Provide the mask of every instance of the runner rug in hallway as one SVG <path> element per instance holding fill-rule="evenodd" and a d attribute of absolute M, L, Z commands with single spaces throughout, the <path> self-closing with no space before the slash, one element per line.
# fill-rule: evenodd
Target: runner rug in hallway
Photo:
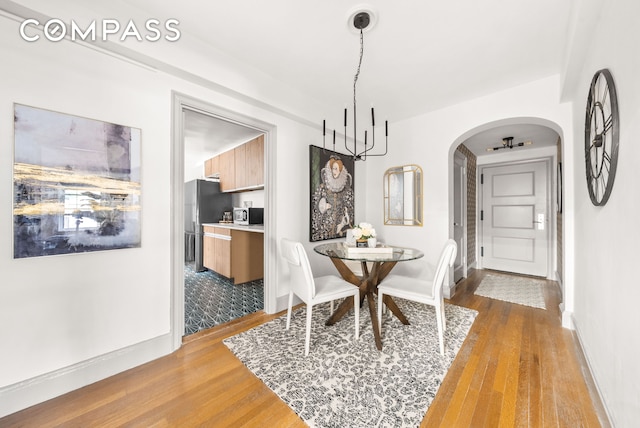
<path fill-rule="evenodd" d="M 544 298 L 544 292 L 545 280 L 525 277 L 489 273 L 483 279 L 474 294 L 490 298 L 528 306 L 537 308 L 546 309 Z"/>
<path fill-rule="evenodd" d="M 418 427 L 465 338 L 477 314 L 475 310 L 446 304 L 445 356 L 440 355 L 435 313 L 433 307 L 398 299 L 394 299 L 412 324 L 403 326 L 398 319 L 388 314 L 383 316 L 383 348 L 380 352 L 375 345 L 367 301 L 360 310 L 360 339 L 354 341 L 354 315 L 353 310 L 333 326 L 324 326 L 330 315 L 329 303 L 313 306 L 310 354 L 304 357 L 306 307 L 302 307 L 293 313 L 290 330 L 285 330 L 286 314 L 265 324 L 224 340 L 226 346 L 260 379 L 311 427 Z"/>

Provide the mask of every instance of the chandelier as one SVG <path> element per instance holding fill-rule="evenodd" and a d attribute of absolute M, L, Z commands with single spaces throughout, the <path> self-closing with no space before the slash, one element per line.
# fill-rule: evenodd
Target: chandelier
<path fill-rule="evenodd" d="M 374 149 L 375 143 L 375 112 L 373 107 L 371 107 L 371 144 L 368 143 L 368 134 L 366 128 L 364 132 L 364 149 L 358 153 L 356 144 L 357 142 L 357 105 L 356 88 L 363 58 L 364 44 L 363 30 L 368 27 L 371 21 L 371 16 L 369 11 L 361 11 L 354 14 L 352 24 L 355 29 L 359 30 L 360 38 L 360 47 L 359 60 L 353 84 L 353 148 L 351 149 L 347 144 L 347 120 L 348 112 L 346 107 L 344 110 L 344 145 L 347 152 L 353 156 L 354 160 L 361 160 L 366 161 L 368 156 L 383 156 L 387 154 L 388 144 L 388 121 L 385 120 L 385 147 L 384 152 L 376 153 L 369 153 Z M 326 120 L 323 120 L 323 148 L 325 147 L 326 133 Z M 336 132 L 334 128 L 333 133 L 333 148 L 335 152 L 336 136 Z"/>

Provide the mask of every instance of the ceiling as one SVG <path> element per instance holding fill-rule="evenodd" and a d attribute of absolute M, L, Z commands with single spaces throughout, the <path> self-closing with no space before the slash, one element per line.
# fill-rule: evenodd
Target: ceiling
<path fill-rule="evenodd" d="M 348 19 L 354 10 L 367 9 L 373 12 L 376 22 L 364 35 L 364 57 L 357 85 L 358 103 L 364 106 L 375 105 L 380 117 L 395 121 L 424 113 L 503 89 L 560 73 L 569 25 L 571 2 L 552 0 L 523 1 L 483 0 L 426 1 L 422 0 L 370 0 L 366 2 L 342 0 L 315 2 L 288 0 L 245 0 L 241 2 L 210 2 L 184 0 L 179 3 L 153 0 L 129 0 L 116 3 L 138 7 L 153 16 L 179 19 L 181 32 L 195 36 L 213 49 L 222 51 L 253 69 L 266 73 L 305 95 L 335 108 L 338 116 L 345 104 L 352 105 L 353 81 L 358 63 L 359 37 Z"/>
<path fill-rule="evenodd" d="M 327 126 L 339 126 L 342 109 L 353 104 L 353 81 L 358 63 L 359 37 L 347 18 L 356 10 L 371 10 L 375 21 L 373 27 L 364 32 L 363 60 L 357 83 L 358 106 L 375 106 L 377 122 L 400 120 L 559 73 L 562 66 L 564 43 L 569 26 L 570 2 L 543 0 L 535 2 L 508 2 L 503 0 L 407 1 L 372 0 L 365 3 L 340 0 L 328 0 L 321 2 L 301 2 L 290 0 L 227 2 L 208 2 L 182 1 L 178 10 L 172 3 L 152 0 L 129 0 L 129 4 L 180 20 L 181 31 L 191 33 L 213 48 L 218 49 L 246 64 L 284 82 L 295 90 L 332 107 L 327 114 Z M 467 147 L 479 156 L 502 152 L 487 152 L 486 147 L 500 144 L 504 136 L 515 136 L 514 141 L 534 140 L 534 144 L 520 149 L 525 150 L 557 142 L 557 134 L 547 128 L 533 125 L 485 131 L 466 142 Z"/>
<path fill-rule="evenodd" d="M 196 167 L 203 164 L 203 161 L 213 156 L 254 138 L 263 133 L 252 128 L 247 127 L 190 110 L 184 110 L 184 121 L 185 165 Z"/>
<path fill-rule="evenodd" d="M 341 127 L 343 108 L 353 104 L 353 85 L 360 51 L 359 36 L 348 19 L 355 10 L 371 10 L 375 24 L 364 32 L 364 55 L 357 83 L 357 100 L 360 113 L 375 105 L 377 125 L 386 119 L 394 122 L 529 82 L 561 73 L 570 25 L 571 1 L 545 0 L 530 1 L 476 0 L 427 1 L 423 0 L 368 0 L 364 3 L 350 0 L 301 1 L 291 0 L 245 0 L 238 2 L 183 0 L 179 2 L 152 0 L 115 0 L 108 2 L 87 2 L 83 0 L 21 0 L 21 4 L 49 15 L 68 19 L 82 15 L 86 17 L 178 19 L 182 38 L 170 45 L 176 59 L 184 51 L 191 49 L 211 58 L 219 58 L 221 53 L 247 72 L 236 77 L 249 81 L 257 74 L 269 76 L 326 112 L 327 128 Z M 159 47 L 147 42 L 145 48 L 150 56 Z M 491 137 L 499 142 L 506 131 Z"/>

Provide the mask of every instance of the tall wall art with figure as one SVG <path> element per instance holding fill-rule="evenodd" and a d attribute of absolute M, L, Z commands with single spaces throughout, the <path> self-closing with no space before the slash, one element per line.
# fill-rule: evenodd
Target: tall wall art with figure
<path fill-rule="evenodd" d="M 354 221 L 354 161 L 352 156 L 310 145 L 310 189 L 311 199 L 310 214 L 311 218 L 310 225 L 310 241 L 318 241 L 345 237 L 347 230 L 353 227 Z"/>

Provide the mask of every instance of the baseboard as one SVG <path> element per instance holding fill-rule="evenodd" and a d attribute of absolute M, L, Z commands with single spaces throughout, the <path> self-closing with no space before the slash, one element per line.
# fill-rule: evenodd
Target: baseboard
<path fill-rule="evenodd" d="M 575 326 L 573 320 L 573 312 L 567 310 L 565 306 L 564 302 L 559 305 L 559 309 L 561 314 L 561 321 L 562 327 L 567 329 L 574 330 L 575 330 Z"/>
<path fill-rule="evenodd" d="M 455 294 L 457 285 L 458 284 L 454 283 L 448 286 L 444 287 L 443 288 L 443 297 L 447 299 L 451 299 Z"/>
<path fill-rule="evenodd" d="M 288 293 L 283 296 L 281 296 L 277 297 L 276 302 L 276 311 L 275 313 L 288 309 L 288 301 L 289 293 Z M 302 302 L 298 297 L 294 295 L 293 306 L 295 306 L 300 303 Z"/>
<path fill-rule="evenodd" d="M 613 427 L 611 416 L 604 400 L 602 392 L 593 374 L 592 366 L 587 354 L 584 349 L 579 329 L 572 316 L 571 322 L 574 327 L 574 335 L 577 346 L 577 354 L 579 354 L 580 361 L 583 368 L 583 375 L 587 384 L 595 409 L 602 427 Z"/>
<path fill-rule="evenodd" d="M 103 355 L 33 378 L 14 384 L 0 388 L 0 418 L 101 380 L 158 358 L 173 352 L 171 335 L 168 334 Z"/>

